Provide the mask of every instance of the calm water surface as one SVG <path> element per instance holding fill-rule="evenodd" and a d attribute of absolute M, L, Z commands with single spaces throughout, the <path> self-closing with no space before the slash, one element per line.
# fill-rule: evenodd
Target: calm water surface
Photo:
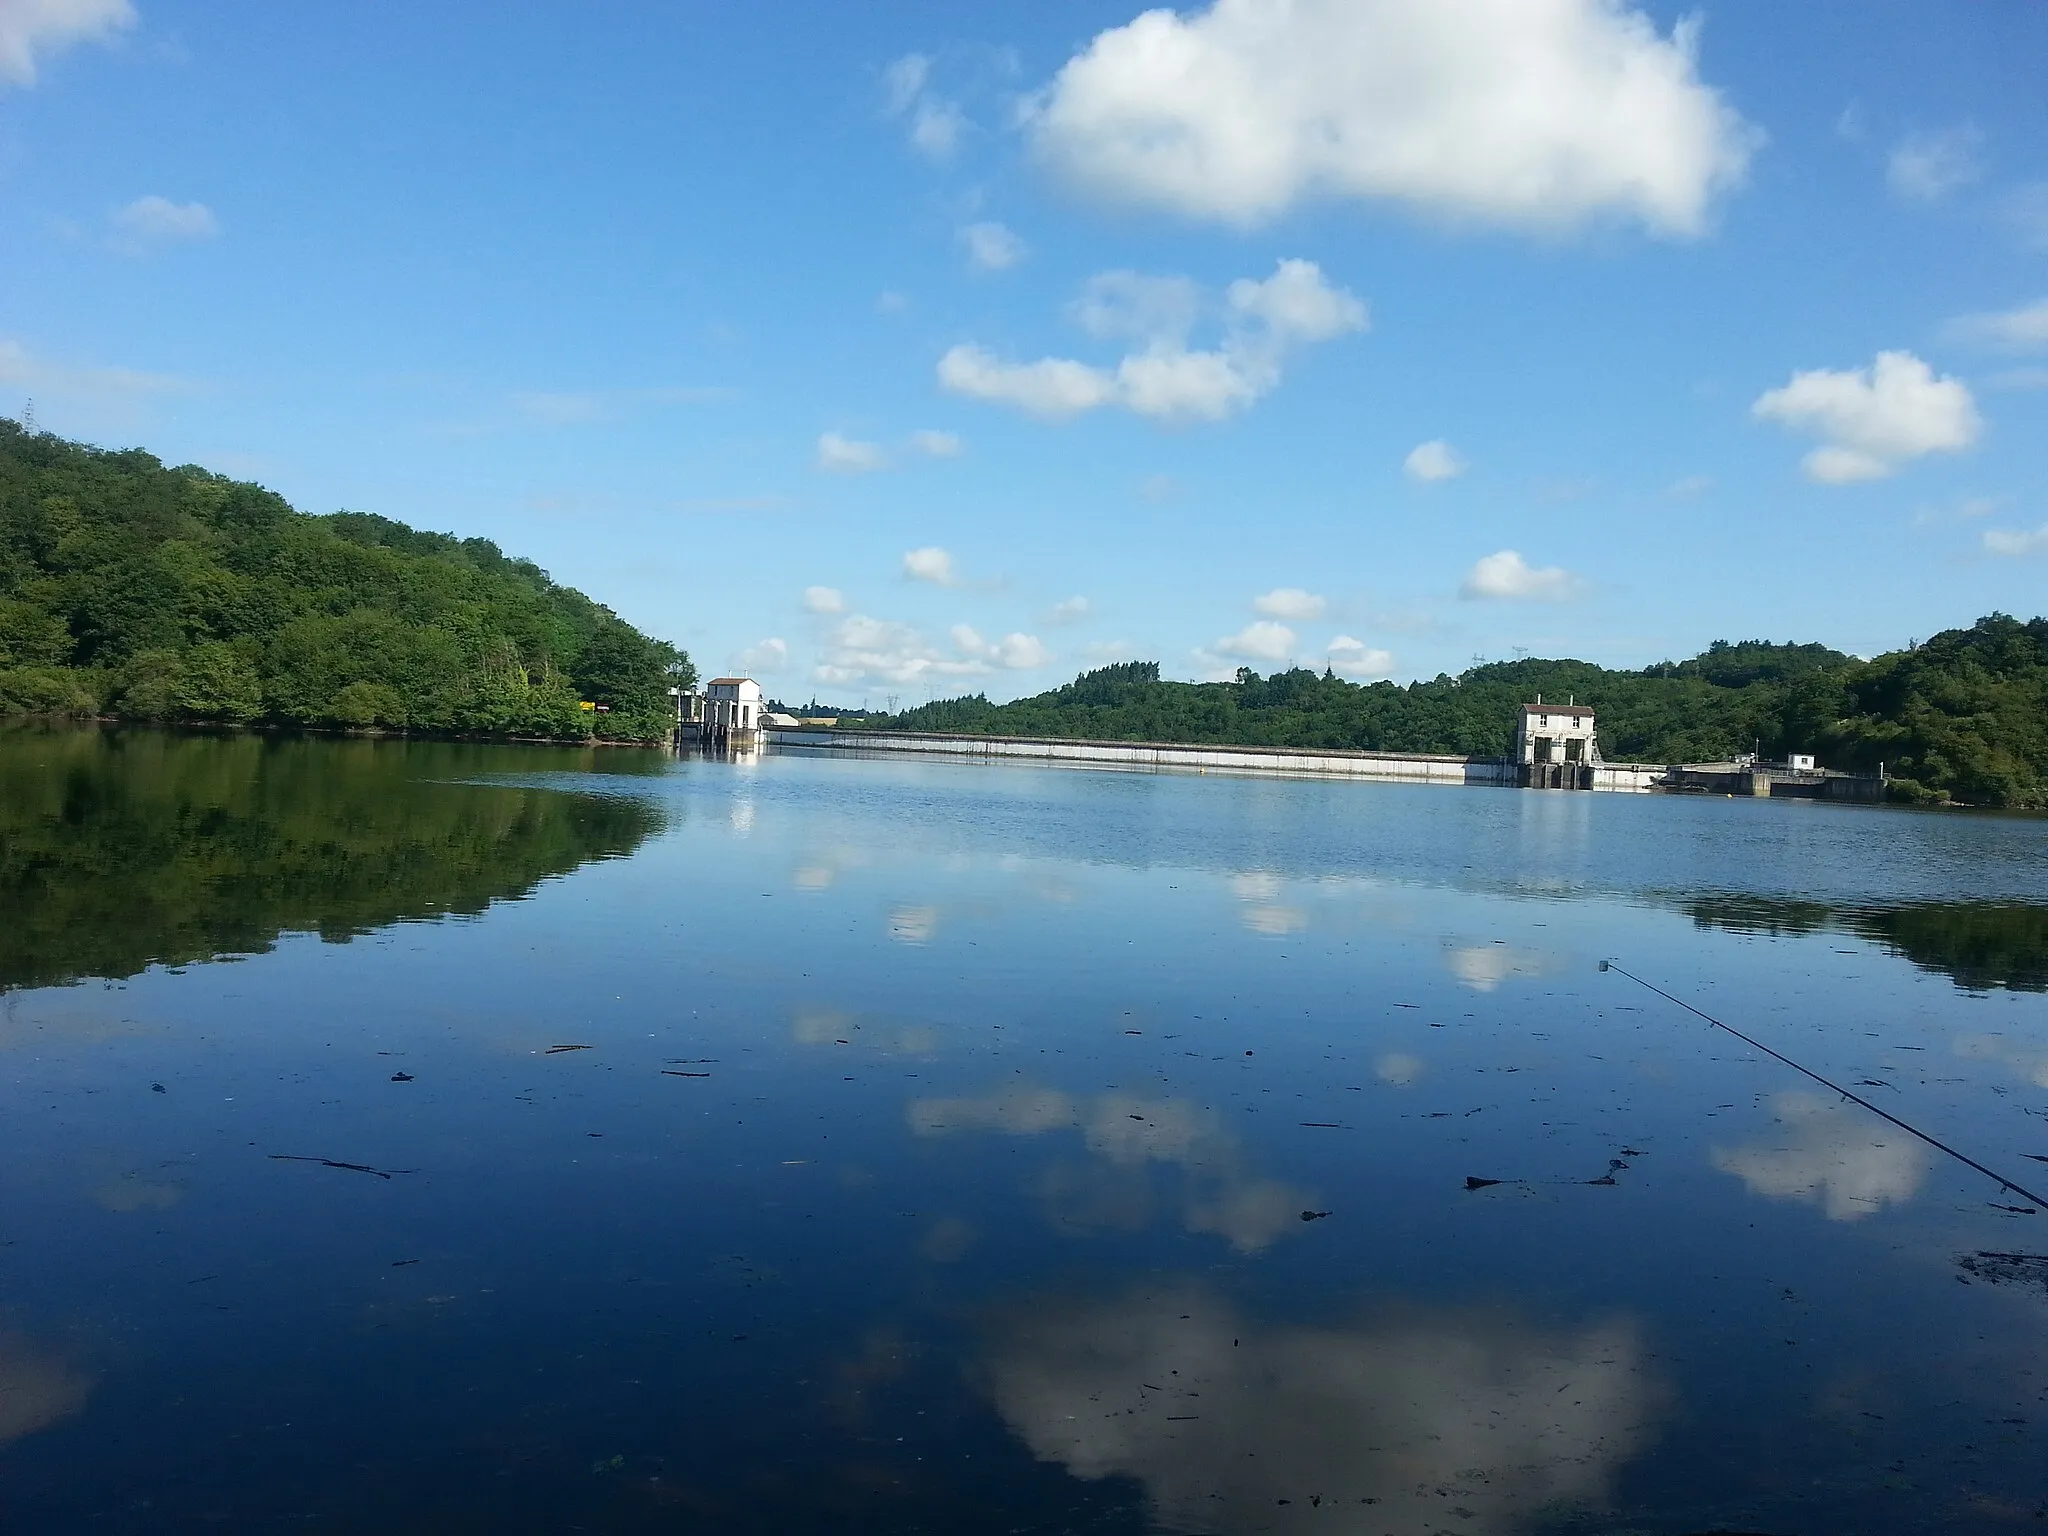
<path fill-rule="evenodd" d="M 20 731 L 0 734 L 0 1527 L 11 1532 L 1066 1532 L 2038 1532 L 2048 1505 L 2048 1262 L 2048 1214 L 1610 972 L 1610 956 L 2038 1189 L 2048 1169 L 2048 822 L 1780 803 L 1283 782 L 780 757 L 731 764 L 650 753 Z"/>

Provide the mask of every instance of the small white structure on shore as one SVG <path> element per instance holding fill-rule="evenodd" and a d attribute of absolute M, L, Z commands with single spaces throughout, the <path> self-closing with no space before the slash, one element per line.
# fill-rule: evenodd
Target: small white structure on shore
<path fill-rule="evenodd" d="M 1591 776 L 1587 770 L 1600 761 L 1593 709 L 1585 706 L 1545 704 L 1539 695 L 1536 703 L 1522 705 L 1515 746 L 1515 760 L 1521 767 L 1522 784 L 1531 787 L 1579 788 L 1590 786 Z"/>
<path fill-rule="evenodd" d="M 750 677 L 720 677 L 706 683 L 703 734 L 707 740 L 730 742 L 750 739 L 761 729 L 765 710 L 765 696 L 759 684 Z"/>

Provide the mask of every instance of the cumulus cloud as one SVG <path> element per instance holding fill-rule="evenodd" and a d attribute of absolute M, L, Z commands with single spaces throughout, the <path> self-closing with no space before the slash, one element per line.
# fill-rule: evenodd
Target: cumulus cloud
<path fill-rule="evenodd" d="M 973 266 L 983 271 L 1003 271 L 1015 266 L 1025 258 L 1027 250 L 1021 238 L 1001 222 L 981 221 L 961 229 L 960 236 Z"/>
<path fill-rule="evenodd" d="M 1954 377 L 1936 377 L 1926 363 L 1908 351 L 1881 351 L 1869 369 L 1797 371 L 1787 385 L 1766 392 L 1753 403 L 1752 415 L 1819 437 L 1823 442 L 1801 461 L 1807 478 L 1821 483 L 1838 484 L 1886 477 L 1906 461 L 1929 453 L 1959 451 L 1975 444 L 1983 427 L 1968 386 Z"/>
<path fill-rule="evenodd" d="M 850 438 L 835 431 L 828 431 L 820 435 L 816 448 L 818 468 L 832 473 L 851 474 L 869 473 L 887 467 L 887 457 L 878 445 Z"/>
<path fill-rule="evenodd" d="M 830 628 L 812 674 L 814 681 L 828 685 L 889 684 L 903 685 L 985 676 L 991 671 L 990 662 L 978 654 L 945 651 L 931 644 L 919 629 L 907 624 L 850 613 Z"/>
<path fill-rule="evenodd" d="M 2048 554 L 2048 525 L 2031 531 L 2021 530 L 1987 529 L 1981 537 L 1985 551 L 1996 556 L 2017 558 Z"/>
<path fill-rule="evenodd" d="M 788 663 L 789 647 L 782 638 L 769 637 L 735 654 L 733 658 L 733 670 L 742 675 L 753 675 L 780 671 Z"/>
<path fill-rule="evenodd" d="M 977 631 L 967 624 L 958 624 L 950 632 L 956 650 L 964 656 L 981 658 L 998 667 L 1014 670 L 1028 669 L 1045 665 L 1054 658 L 1037 637 L 1021 632 L 1013 632 L 994 642 L 984 641 Z"/>
<path fill-rule="evenodd" d="M 1255 598 L 1252 605 L 1256 612 L 1277 619 L 1300 621 L 1312 620 L 1321 616 L 1327 606 L 1324 598 L 1300 588 L 1287 587 L 1274 589 Z"/>
<path fill-rule="evenodd" d="M 1456 1530 L 1473 1536 L 1509 1536 L 1572 1507 L 1599 1503 L 1670 1397 L 1633 1326 L 1618 1320 L 1561 1328 L 1509 1313 L 1428 1307 L 1322 1325 L 1281 1325 L 1247 1317 L 1204 1287 L 1166 1284 L 1108 1302 L 1035 1297 L 995 1317 L 986 1349 L 986 1375 L 996 1408 L 1036 1457 L 1083 1479 L 1129 1478 L 1145 1491 L 1156 1528 L 1240 1536 L 1292 1526 L 1290 1502 L 1307 1526 L 1399 1536 Z"/>
<path fill-rule="evenodd" d="M 1760 138 L 1696 73 L 1697 23 L 1683 22 L 1666 37 L 1641 11 L 1615 0 L 1218 0 L 1205 10 L 1154 9 L 1098 35 L 1027 105 L 1027 125 L 1039 156 L 1059 174 L 1095 194 L 1247 227 L 1268 222 L 1311 197 L 1390 199 L 1429 214 L 1480 223 L 1554 231 L 1608 215 L 1636 219 L 1659 235 L 1698 235 L 1716 194 L 1739 181 Z"/>
<path fill-rule="evenodd" d="M 920 1138 L 975 1132 L 1028 1136 L 1078 1131 L 1083 1147 L 1114 1175 L 1140 1174 L 1152 1164 L 1172 1164 L 1182 1171 L 1180 1218 L 1186 1231 L 1218 1234 L 1241 1252 L 1255 1252 L 1301 1227 L 1298 1213 L 1311 1197 L 1302 1191 L 1255 1174 L 1244 1165 L 1241 1147 L 1214 1112 L 1184 1099 L 1149 1099 L 1117 1091 L 1089 1096 L 1018 1086 L 977 1097 L 915 1099 L 906 1107 L 910 1128 Z M 1052 1219 L 1064 1225 L 1092 1224 L 1087 1209 L 1056 1207 Z"/>
<path fill-rule="evenodd" d="M 1464 463 L 1445 440 L 1437 439 L 1420 443 L 1404 459 L 1404 470 L 1410 478 L 1423 483 L 1435 483 L 1455 478 L 1463 473 L 1466 467 Z"/>
<path fill-rule="evenodd" d="M 1982 138 L 1981 132 L 1972 126 L 1964 125 L 1941 130 L 1909 134 L 1894 147 L 1887 164 L 1887 181 L 1894 193 L 1911 201 L 1936 202 L 1982 176 L 1977 154 Z"/>
<path fill-rule="evenodd" d="M 933 94 L 930 88 L 932 62 L 928 56 L 912 53 L 895 60 L 883 71 L 884 117 L 905 123 L 911 145 L 929 158 L 939 162 L 950 158 L 970 124 L 956 103 Z"/>
<path fill-rule="evenodd" d="M 2000 212 L 2005 222 L 2025 245 L 2037 250 L 2048 250 L 2048 179 L 2025 184 L 2015 189 L 2001 201 Z"/>
<path fill-rule="evenodd" d="M 1952 320 L 1944 329 L 1947 334 L 1958 340 L 1980 343 L 2015 353 L 2048 349 L 2048 296 L 2010 310 L 1966 315 Z"/>
<path fill-rule="evenodd" d="M 956 394 L 1009 404 L 1044 419 L 1063 419 L 1104 405 L 1116 397 L 1116 379 L 1102 371 L 1075 360 L 1048 358 L 1025 364 L 1006 363 L 978 345 L 962 344 L 949 348 L 936 365 L 940 386 Z"/>
<path fill-rule="evenodd" d="M 1352 636 L 1341 634 L 1331 640 L 1327 649 L 1327 665 L 1336 675 L 1356 680 L 1385 678 L 1392 675 L 1396 659 L 1391 651 L 1370 646 Z"/>
<path fill-rule="evenodd" d="M 924 429 L 911 433 L 910 443 L 914 450 L 929 457 L 940 458 L 958 457 L 965 452 L 965 443 L 957 434 L 939 430 Z"/>
<path fill-rule="evenodd" d="M 157 194 L 141 197 L 114 211 L 111 216 L 116 249 L 126 254 L 141 254 L 173 244 L 217 237 L 220 225 L 211 209 L 197 201 L 179 204 Z"/>
<path fill-rule="evenodd" d="M 835 615 L 845 612 L 846 605 L 843 593 L 838 589 L 828 586 L 814 585 L 805 588 L 801 600 L 802 606 L 806 612 L 822 615 Z"/>
<path fill-rule="evenodd" d="M 28 87 L 36 82 L 39 58 L 56 54 L 78 42 L 104 40 L 136 21 L 132 0 L 7 0 L 0 4 L 0 78 Z"/>
<path fill-rule="evenodd" d="M 907 578 L 948 587 L 961 585 L 951 554 L 941 547 L 927 546 L 907 551 L 902 558 L 902 571 Z"/>
<path fill-rule="evenodd" d="M 954 345 L 938 362 L 938 381 L 951 392 L 1011 405 L 1044 419 L 1061 419 L 1113 403 L 1162 423 L 1220 420 L 1244 410 L 1279 385 L 1284 359 L 1299 346 L 1366 329 L 1369 311 L 1354 295 L 1329 283 L 1315 262 L 1286 258 L 1266 280 L 1239 279 L 1230 284 L 1218 303 L 1191 280 L 1126 272 L 1099 273 L 1071 310 L 1076 324 L 1096 339 L 1121 341 L 1133 346 L 1113 368 L 1055 356 L 1023 364 L 1005 362 L 975 344 Z M 1222 334 L 1212 347 L 1191 347 L 1191 334 L 1204 321 L 1213 321 Z"/>
<path fill-rule="evenodd" d="M 1794 1091 L 1775 1096 L 1771 1104 L 1781 1132 L 1767 1142 L 1712 1152 L 1713 1166 L 1742 1179 L 1752 1192 L 1767 1198 L 1819 1204 L 1832 1221 L 1854 1221 L 1891 1204 L 1905 1203 L 1916 1194 L 1927 1172 L 1927 1156 L 1908 1135 L 1882 1123 L 1860 1108 L 1830 1101 L 1810 1093 Z"/>
<path fill-rule="evenodd" d="M 1054 625 L 1067 625 L 1081 622 L 1092 615 L 1092 604 L 1086 596 L 1075 595 L 1054 604 L 1045 616 L 1045 622 Z"/>
<path fill-rule="evenodd" d="M 1519 552 L 1508 548 L 1477 560 L 1461 585 L 1460 596 L 1466 599 L 1568 601 L 1583 595 L 1586 585 L 1582 579 L 1561 567 L 1532 568 Z"/>
<path fill-rule="evenodd" d="M 1216 641 L 1210 649 L 1217 655 L 1227 659 L 1276 662 L 1286 660 L 1296 652 L 1296 634 L 1287 625 L 1263 619 L 1253 623 L 1236 633 Z"/>

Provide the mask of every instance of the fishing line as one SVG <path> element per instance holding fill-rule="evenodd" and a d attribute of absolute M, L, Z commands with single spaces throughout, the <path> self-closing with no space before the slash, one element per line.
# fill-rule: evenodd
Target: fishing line
<path fill-rule="evenodd" d="M 1602 959 L 1599 963 L 1600 971 L 1620 974 L 1829 1089 L 1996 1182 L 2002 1190 L 2029 1199 L 2037 1207 L 2048 1208 L 2048 1199 L 2027 1189 L 1937 1138 L 1921 1130 L 1871 1102 L 1658 986 L 1630 972 L 1614 961 Z"/>

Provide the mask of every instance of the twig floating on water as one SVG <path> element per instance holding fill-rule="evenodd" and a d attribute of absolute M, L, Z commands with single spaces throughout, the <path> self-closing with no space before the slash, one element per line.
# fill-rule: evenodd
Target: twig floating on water
<path fill-rule="evenodd" d="M 710 1078 L 712 1074 L 705 1072 L 694 1072 L 665 1069 L 661 1069 L 661 1074 L 683 1078 Z"/>
<path fill-rule="evenodd" d="M 418 1170 L 382 1170 L 371 1166 L 319 1157 L 288 1154 L 268 1154 L 270 1160 L 285 1160 L 315 1163 L 328 1168 L 366 1173 L 388 1181 L 396 1174 L 416 1172 Z"/>
<path fill-rule="evenodd" d="M 542 1053 L 550 1055 L 591 1049 L 591 1045 L 576 1043 L 567 1043 L 550 1046 Z"/>

